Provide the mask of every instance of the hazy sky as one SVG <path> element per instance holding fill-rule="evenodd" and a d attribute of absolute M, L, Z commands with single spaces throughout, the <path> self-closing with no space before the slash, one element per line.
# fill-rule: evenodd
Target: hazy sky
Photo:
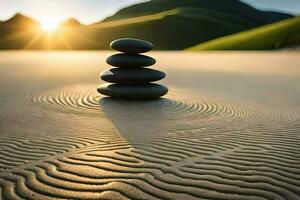
<path fill-rule="evenodd" d="M 105 17 L 111 15 L 121 8 L 137 2 L 141 2 L 143 0 L 0 0 L 0 20 L 5 20 L 9 18 L 17 12 L 20 12 L 36 19 L 42 21 L 46 18 L 50 17 L 60 21 L 72 17 L 79 19 L 79 21 L 86 24 L 101 20 Z M 298 14 L 300 14 L 300 0 L 242 0 L 263 9 L 269 9 L 286 11 Z"/>
<path fill-rule="evenodd" d="M 42 20 L 45 18 L 55 18 L 58 20 L 65 20 L 71 17 L 77 18 L 80 22 L 85 23 L 91 23 L 100 20 L 106 16 L 112 15 L 114 13 L 119 9 L 135 3 L 137 2 L 141 2 L 141 0 L 0 0 L 0 20 L 4 20 L 13 16 L 16 12 L 20 12 L 28 16 L 33 17 L 38 20 Z"/>
<path fill-rule="evenodd" d="M 293 14 L 298 15 L 300 14 L 300 0 L 241 0 L 244 2 L 251 4 L 257 8 L 269 10 L 274 10 L 288 12 Z"/>

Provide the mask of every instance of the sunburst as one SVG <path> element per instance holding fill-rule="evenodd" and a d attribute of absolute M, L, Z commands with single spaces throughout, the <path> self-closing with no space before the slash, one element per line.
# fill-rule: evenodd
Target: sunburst
<path fill-rule="evenodd" d="M 41 20 L 41 29 L 46 32 L 51 33 L 58 29 L 59 23 L 59 21 L 54 19 L 52 19 L 48 18 L 50 19 L 45 19 Z"/>

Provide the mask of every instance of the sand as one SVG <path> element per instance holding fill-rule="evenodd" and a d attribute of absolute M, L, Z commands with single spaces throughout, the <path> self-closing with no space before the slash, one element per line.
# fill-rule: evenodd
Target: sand
<path fill-rule="evenodd" d="M 100 72 L 109 68 L 104 62 L 106 57 L 113 52 L 66 52 L 2 51 L 0 57 L 0 199 L 196 199 L 300 199 L 300 82 L 299 53 L 279 52 L 220 52 L 202 53 L 154 52 L 149 54 L 159 60 L 155 68 L 166 72 L 169 76 L 161 83 L 169 87 L 170 92 L 165 98 L 152 101 L 128 101 L 105 98 L 97 93 L 96 88 L 102 83 L 99 79 Z"/>

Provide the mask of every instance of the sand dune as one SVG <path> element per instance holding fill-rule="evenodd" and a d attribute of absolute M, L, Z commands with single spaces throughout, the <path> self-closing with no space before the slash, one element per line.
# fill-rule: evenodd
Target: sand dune
<path fill-rule="evenodd" d="M 8 52 L 0 54 L 0 82 L 3 86 L 0 95 L 1 110 L 0 117 L 0 199 L 244 199 L 299 199 L 300 189 L 300 140 L 299 93 L 295 93 L 299 87 L 299 70 L 291 71 L 297 67 L 297 54 L 277 53 L 256 54 L 252 53 L 213 53 L 209 54 L 167 53 L 157 52 L 153 54 L 159 61 L 158 66 L 168 73 L 168 79 L 163 83 L 169 86 L 171 92 L 164 98 L 152 101 L 130 101 L 105 98 L 96 92 L 99 74 L 106 65 L 96 62 L 107 56 L 108 52 L 46 53 L 34 52 L 20 53 Z M 278 62 L 274 63 L 273 58 L 275 54 Z M 187 63 L 192 58 L 197 62 Z M 174 54 L 178 60 L 174 62 Z M 224 68 L 219 64 L 224 63 Z"/>

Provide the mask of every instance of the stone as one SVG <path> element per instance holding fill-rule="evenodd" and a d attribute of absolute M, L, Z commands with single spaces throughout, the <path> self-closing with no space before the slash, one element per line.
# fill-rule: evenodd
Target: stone
<path fill-rule="evenodd" d="M 123 38 L 114 41 L 110 44 L 111 48 L 118 51 L 131 54 L 135 54 L 144 53 L 149 51 L 153 49 L 153 44 L 149 42 L 142 40 L 131 38 Z"/>
<path fill-rule="evenodd" d="M 166 77 L 166 74 L 160 71 L 152 69 L 143 68 L 131 69 L 114 68 L 112 69 L 106 70 L 101 73 L 101 79 L 107 82 L 112 83 L 128 84 L 132 85 L 143 84 L 161 80 L 162 79 Z"/>
<path fill-rule="evenodd" d="M 150 57 L 143 55 L 137 55 L 118 53 L 120 54 L 115 54 L 107 58 L 106 62 L 110 65 L 117 67 L 126 68 L 135 68 L 146 67 L 154 65 L 156 62 L 156 60 Z"/>
<path fill-rule="evenodd" d="M 132 99 L 154 99 L 159 98 L 167 94 L 169 89 L 164 86 L 156 84 L 150 83 L 147 84 L 139 85 L 135 86 L 131 85 L 113 84 L 104 84 L 98 87 L 98 92 L 104 95 L 117 98 Z"/>
<path fill-rule="evenodd" d="M 155 59 L 145 55 L 141 55 L 141 54 L 149 51 L 153 48 L 153 44 L 145 41 L 136 39 L 128 38 L 125 38 L 116 40 L 111 43 L 111 47 L 116 50 L 122 52 L 113 55 L 107 58 L 106 62 L 110 65 L 116 67 L 102 72 L 101 77 L 102 80 L 108 82 L 108 84 L 104 84 L 99 86 L 97 90 L 101 94 L 107 96 L 116 98 L 131 99 L 156 99 L 162 97 L 168 93 L 168 88 L 162 85 L 151 83 L 157 81 L 158 81 L 166 77 L 166 74 L 160 71 L 146 68 L 155 64 L 156 60 Z"/>

